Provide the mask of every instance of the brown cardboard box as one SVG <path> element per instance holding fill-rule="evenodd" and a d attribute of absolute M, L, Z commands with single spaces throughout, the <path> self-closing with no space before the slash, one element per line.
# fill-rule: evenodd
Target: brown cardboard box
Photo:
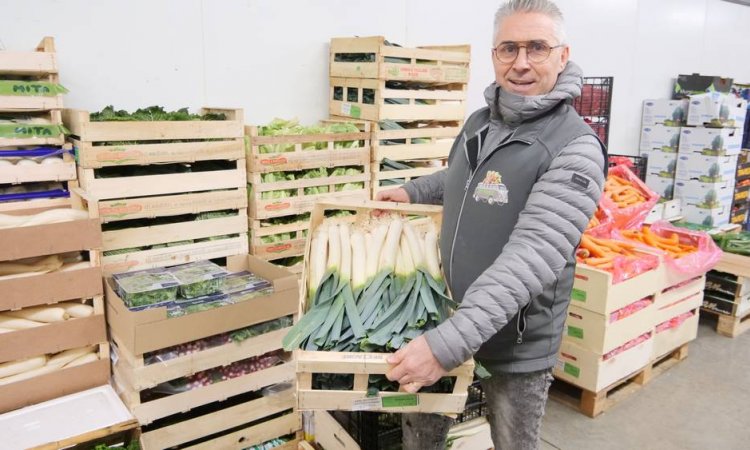
<path fill-rule="evenodd" d="M 168 318 L 166 307 L 154 308 L 135 312 L 128 309 L 121 298 L 115 293 L 111 278 L 105 281 L 105 290 L 108 325 L 117 344 L 126 348 L 132 355 L 141 355 L 147 352 L 203 338 L 285 316 L 297 313 L 299 306 L 299 294 L 297 277 L 286 269 L 276 266 L 250 255 L 228 257 L 227 266 L 230 271 L 248 270 L 273 283 L 275 293 L 239 303 L 181 317 Z"/>

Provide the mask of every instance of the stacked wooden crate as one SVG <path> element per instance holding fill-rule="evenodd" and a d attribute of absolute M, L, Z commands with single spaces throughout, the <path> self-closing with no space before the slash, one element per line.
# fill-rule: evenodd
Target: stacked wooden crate
<path fill-rule="evenodd" d="M 277 262 L 301 257 L 304 253 L 310 213 L 318 200 L 336 198 L 369 198 L 370 186 L 370 124 L 359 124 L 359 132 L 262 136 L 258 126 L 248 126 L 245 130 L 247 139 L 248 205 L 250 253 L 262 259 Z M 325 171 L 327 176 L 308 178 L 304 175 L 309 171 Z M 359 173 L 337 175 L 336 171 L 347 168 Z M 302 263 L 291 266 L 291 270 L 299 272 Z M 279 176 L 282 172 L 290 179 L 278 181 Z M 283 192 L 283 196 L 275 195 Z"/>
<path fill-rule="evenodd" d="M 110 369 L 99 256 L 101 244 L 101 233 L 98 221 L 86 218 L 86 214 L 71 215 L 72 211 L 66 207 L 37 215 L 16 212 L 14 222 L 27 221 L 28 226 L 19 223 L 7 228 L 10 218 L 4 217 L 4 227 L 0 227 L 0 334 L 0 413 L 108 383 Z"/>
<path fill-rule="evenodd" d="M 296 440 L 301 429 L 300 415 L 295 411 L 294 385 L 294 363 L 290 354 L 282 351 L 282 338 L 289 330 L 298 307 L 297 278 L 288 271 L 248 255 L 228 257 L 227 269 L 233 272 L 249 271 L 273 284 L 273 293 L 229 305 L 177 317 L 168 317 L 166 306 L 137 311 L 130 310 L 116 292 L 112 279 L 105 279 L 108 323 L 114 351 L 113 376 L 115 387 L 123 400 L 142 425 L 143 431 L 141 438 L 145 450 L 169 448 L 178 445 L 182 448 L 214 448 L 243 449 L 283 436 L 293 434 Z M 259 326 L 268 331 L 257 334 L 248 328 Z M 251 335 L 245 339 L 236 339 L 237 335 Z"/>
<path fill-rule="evenodd" d="M 677 272 L 661 256 L 657 266 L 616 284 L 612 273 L 578 263 L 558 361 L 553 372 L 556 377 L 580 388 L 580 396 L 573 400 L 583 413 L 593 417 L 604 411 L 625 395 L 648 381 L 657 369 L 662 371 L 687 356 L 686 344 L 697 337 L 698 315 L 706 279 L 704 274 L 694 275 Z M 628 390 L 615 389 L 624 384 L 632 384 Z"/>
<path fill-rule="evenodd" d="M 372 150 L 373 196 L 381 190 L 396 186 L 417 177 L 430 174 L 443 169 L 454 139 L 459 133 L 466 111 L 466 90 L 469 78 L 470 47 L 466 45 L 405 48 L 392 45 L 379 35 L 374 37 L 332 38 L 330 46 L 330 76 L 329 115 L 372 121 Z"/>
<path fill-rule="evenodd" d="M 59 85 L 58 69 L 53 38 L 45 37 L 35 51 L 22 52 L 0 51 L 0 211 L 69 205 L 67 181 L 76 179 L 75 163 L 70 146 L 65 144 L 60 111 L 63 107 L 62 89 Z"/>
<path fill-rule="evenodd" d="M 717 332 L 722 335 L 734 338 L 750 329 L 750 257 L 725 252 L 714 270 L 707 274 L 705 294 L 702 311 L 718 315 Z"/>
<path fill-rule="evenodd" d="M 92 217 L 99 218 L 103 225 L 103 268 L 105 273 L 116 273 L 247 253 L 246 181 L 242 110 L 204 109 L 203 113 L 225 114 L 225 120 L 93 122 L 87 111 L 63 110 L 63 121 L 70 130 L 78 161 L 79 188 L 74 188 L 74 200 L 82 202 Z"/>

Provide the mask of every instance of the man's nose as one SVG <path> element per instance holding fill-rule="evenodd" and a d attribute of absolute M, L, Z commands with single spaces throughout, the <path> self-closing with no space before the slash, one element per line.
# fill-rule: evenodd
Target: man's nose
<path fill-rule="evenodd" d="M 519 71 L 528 70 L 530 67 L 528 58 L 527 47 L 520 47 L 518 50 L 518 55 L 514 62 L 513 67 L 514 69 Z"/>

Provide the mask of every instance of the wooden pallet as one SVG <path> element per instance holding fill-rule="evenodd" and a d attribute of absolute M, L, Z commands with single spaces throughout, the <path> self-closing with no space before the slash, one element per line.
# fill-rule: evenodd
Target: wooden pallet
<path fill-rule="evenodd" d="M 316 202 L 333 198 L 368 199 L 370 195 L 370 181 L 371 177 L 369 164 L 360 167 L 363 173 L 349 176 L 331 176 L 323 178 L 304 179 L 278 182 L 263 182 L 260 173 L 248 173 L 249 180 L 252 190 L 249 196 L 248 216 L 253 219 L 263 219 L 307 213 L 311 211 Z M 276 190 L 296 190 L 296 196 L 277 199 L 262 199 L 263 193 Z M 358 190 L 340 191 L 335 190 L 336 186 L 344 183 L 363 183 L 364 187 Z M 308 187 L 328 187 L 328 193 L 310 195 L 306 195 L 304 189 Z"/>
<path fill-rule="evenodd" d="M 470 45 L 428 46 L 412 48 L 386 45 L 384 36 L 373 36 L 372 37 L 332 38 L 330 45 L 330 77 L 365 78 L 387 80 L 434 82 L 468 83 L 469 79 Z M 364 56 L 373 55 L 374 62 L 352 62 L 336 61 L 338 54 L 360 54 Z M 400 62 L 395 62 L 392 58 L 399 58 Z"/>
<path fill-rule="evenodd" d="M 728 315 L 714 310 L 703 307 L 701 309 L 701 313 L 708 313 L 717 316 L 716 332 L 723 336 L 734 338 L 750 330 L 750 310 L 745 315 L 740 317 Z"/>
<path fill-rule="evenodd" d="M 684 344 L 671 352 L 653 361 L 641 369 L 597 392 L 593 392 L 580 388 L 560 379 L 556 379 L 549 393 L 550 397 L 575 409 L 587 416 L 593 418 L 608 410 L 637 392 L 653 379 L 676 365 L 688 356 L 688 344 Z"/>
<path fill-rule="evenodd" d="M 76 162 L 71 154 L 66 152 L 62 154 L 63 162 L 58 164 L 39 164 L 27 166 L 0 166 L 0 184 L 14 184 L 49 181 L 68 181 L 76 179 Z M 66 144 L 62 149 L 69 150 L 73 149 L 71 144 Z"/>
<path fill-rule="evenodd" d="M 16 137 L 8 138 L 4 138 L 0 137 L 0 149 L 14 149 L 20 147 L 31 147 L 47 145 L 48 146 L 62 146 L 65 142 L 65 136 L 62 134 L 53 134 L 34 126 L 33 124 L 19 124 L 16 128 Z M 34 116 L 42 118 L 54 125 L 62 125 L 62 118 L 60 110 L 51 110 L 38 113 L 34 113 Z"/>
<path fill-rule="evenodd" d="M 260 221 L 251 219 L 250 240 L 250 254 L 266 260 L 272 260 L 289 257 L 303 255 L 305 250 L 306 239 L 306 233 L 309 228 L 309 222 L 307 221 L 283 225 L 276 225 L 265 227 L 254 228 L 252 224 L 261 222 Z M 262 237 L 275 235 L 288 232 L 292 237 L 288 240 L 270 243 L 263 243 Z"/>
<path fill-rule="evenodd" d="M 82 189 L 88 193 L 90 197 L 101 200 L 164 195 L 230 189 L 244 188 L 247 181 L 244 158 L 231 161 L 231 168 L 198 172 L 160 174 L 156 175 L 127 176 L 108 178 L 96 178 L 96 169 L 78 167 L 78 181 Z"/>
<path fill-rule="evenodd" d="M 356 78 L 342 78 L 330 77 L 329 114 L 333 116 L 346 117 L 375 121 L 379 121 L 387 119 L 397 121 L 423 121 L 427 120 L 444 121 L 463 121 L 466 111 L 466 84 L 448 84 L 434 90 L 420 89 L 388 89 L 384 80 Z M 386 99 L 407 99 L 407 104 L 388 104 Z M 374 99 L 372 103 L 365 103 L 364 94 L 371 93 Z M 422 100 L 428 104 L 419 104 Z"/>
<path fill-rule="evenodd" d="M 384 184 L 383 180 L 402 179 L 406 182 L 411 181 L 422 176 L 430 175 L 447 168 L 445 160 L 436 160 L 435 162 L 441 165 L 433 166 L 419 167 L 411 169 L 397 170 L 381 170 L 378 164 L 373 164 L 372 169 L 372 198 L 374 199 L 378 193 L 384 190 L 395 188 L 401 185 Z M 422 161 L 418 163 L 426 163 Z M 433 164 L 432 160 L 429 164 Z"/>
<path fill-rule="evenodd" d="M 354 133 L 341 133 L 277 136 L 258 136 L 258 126 L 245 126 L 245 133 L 248 140 L 247 163 L 248 172 L 264 173 L 278 171 L 289 171 L 327 167 L 367 165 L 370 159 L 370 123 L 358 122 L 361 131 Z M 263 145 L 294 145 L 293 151 L 276 153 L 260 153 Z M 359 141 L 358 148 L 334 149 L 338 142 Z M 303 144 L 325 143 L 325 149 L 315 150 L 303 150 Z"/>

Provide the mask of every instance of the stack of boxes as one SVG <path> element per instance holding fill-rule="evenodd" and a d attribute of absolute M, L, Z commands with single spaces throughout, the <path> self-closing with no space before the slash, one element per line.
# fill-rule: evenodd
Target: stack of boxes
<path fill-rule="evenodd" d="M 76 180 L 76 167 L 70 144 L 66 144 L 60 111 L 63 107 L 63 95 L 66 91 L 60 84 L 53 38 L 48 37 L 43 39 L 35 51 L 22 52 L 0 51 L 0 211 L 9 211 L 21 209 L 65 206 L 69 205 L 67 181 Z"/>
<path fill-rule="evenodd" d="M 748 218 L 750 211 L 750 150 L 744 149 L 741 153 L 738 159 L 737 171 L 735 179 L 734 200 L 730 219 L 731 223 L 739 225 L 748 230 Z"/>
<path fill-rule="evenodd" d="M 712 92 L 703 94 L 691 95 L 689 99 L 677 100 L 645 100 L 643 108 L 643 123 L 640 145 L 641 155 L 648 158 L 646 184 L 665 199 L 679 199 L 682 207 L 682 216 L 688 222 L 712 226 L 717 226 L 729 223 L 735 192 L 735 177 L 742 139 L 746 110 L 746 102 L 728 94 Z"/>
<path fill-rule="evenodd" d="M 466 112 L 466 96 L 469 77 L 470 47 L 465 45 L 406 48 L 391 44 L 381 36 L 349 38 L 332 38 L 330 46 L 330 77 L 329 114 L 334 117 L 372 121 L 372 195 L 405 182 L 443 169 L 453 141 L 459 132 Z"/>

